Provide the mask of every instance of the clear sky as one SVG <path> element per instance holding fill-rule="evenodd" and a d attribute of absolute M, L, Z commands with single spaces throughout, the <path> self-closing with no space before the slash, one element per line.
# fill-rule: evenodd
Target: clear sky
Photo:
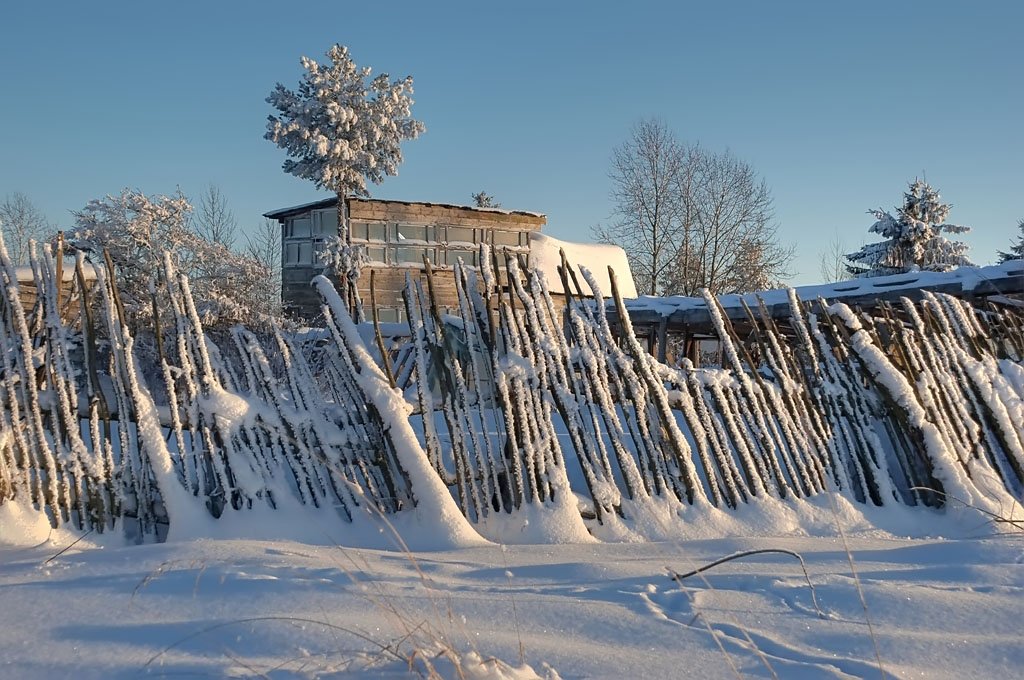
<path fill-rule="evenodd" d="M 608 157 L 640 118 L 660 117 L 682 138 L 719 150 L 727 148 L 754 167 L 773 190 L 780 236 L 797 247 L 794 283 L 816 283 L 820 256 L 837 234 L 852 251 L 870 238 L 868 208 L 896 206 L 908 181 L 922 174 L 954 205 L 950 220 L 975 227 L 968 237 L 975 262 L 986 264 L 1014 238 L 1024 207 L 1024 2 L 640 2 L 257 2 L 46 2 L 5 2 L 0 16 L 0 196 L 21 190 L 62 228 L 89 199 L 131 187 L 150 193 L 199 193 L 207 183 L 219 184 L 243 228 L 256 226 L 262 212 L 326 196 L 280 170 L 284 153 L 262 137 L 270 107 L 263 101 L 276 82 L 297 86 L 300 55 L 321 58 L 334 41 L 347 45 L 358 64 L 415 80 L 415 116 L 426 123 L 427 134 L 406 144 L 401 174 L 372 189 L 381 198 L 468 203 L 472 192 L 486 190 L 509 208 L 546 212 L 549 234 L 582 241 L 610 215 Z"/>

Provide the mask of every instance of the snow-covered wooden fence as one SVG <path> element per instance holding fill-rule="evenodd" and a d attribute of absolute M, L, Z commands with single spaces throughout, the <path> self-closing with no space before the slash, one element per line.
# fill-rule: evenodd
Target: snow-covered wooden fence
<path fill-rule="evenodd" d="M 425 445 L 435 469 L 454 487 L 462 511 L 486 531 L 489 516 L 514 513 L 525 505 L 545 505 L 554 513 L 566 481 L 589 503 L 584 511 L 598 523 L 628 521 L 645 525 L 654 507 L 712 506 L 728 510 L 769 497 L 793 502 L 833 490 L 858 503 L 941 507 L 950 497 L 1006 503 L 1021 499 L 1024 482 L 1024 379 L 1022 315 L 988 305 L 981 309 L 948 294 L 923 292 L 917 301 L 879 302 L 869 315 L 843 303 L 803 302 L 790 290 L 788 320 L 761 302 L 756 310 L 744 303 L 746 327 L 755 332 L 741 342 L 729 317 L 714 296 L 704 299 L 724 356 L 721 368 L 698 368 L 686 359 L 675 367 L 656 362 L 632 333 L 623 300 L 612 290 L 619 323 L 610 323 L 596 281 L 587 276 L 598 302 L 585 301 L 570 267 L 562 288 L 570 292 L 564 318 L 555 313 L 543 279 L 509 257 L 507 290 L 497 289 L 491 267 L 484 266 L 482 283 L 469 268 L 458 266 L 460 313 L 444 320 L 420 285 L 409 281 L 407 303 L 417 361 L 416 395 L 421 414 L 442 413 L 442 418 L 424 417 Z"/>
<path fill-rule="evenodd" d="M 425 464 L 400 396 L 390 392 L 381 370 L 369 356 L 326 279 L 321 282 L 331 341 L 319 349 L 316 375 L 292 337 L 272 323 L 258 333 L 237 326 L 214 343 L 202 325 L 187 282 L 167 257 L 153 284 L 153 326 L 143 349 L 131 329 L 110 268 L 96 267 L 96 285 L 86 287 L 81 258 L 76 267 L 81 284 L 81 316 L 72 324 L 57 314 L 56 262 L 44 251 L 32 263 L 37 297 L 33 308 L 23 309 L 16 276 L 0 241 L 0 489 L 0 502 L 23 502 L 47 514 L 52 525 L 99 531 L 120 529 L 142 541 L 164 536 L 168 526 L 201 524 L 230 513 L 301 506 L 347 523 L 368 512 L 386 515 L 417 506 L 430 516 L 450 514 L 444 488 Z"/>
<path fill-rule="evenodd" d="M 573 269 L 563 267 L 567 306 L 557 311 L 542 276 L 484 248 L 481 269 L 455 266 L 458 308 L 445 315 L 434 300 L 428 264 L 426 285 L 410 280 L 404 293 L 412 338 L 406 352 L 412 380 L 404 396 L 373 357 L 326 278 L 313 282 L 324 303 L 326 329 L 314 352 L 271 322 L 260 328 L 205 329 L 185 278 L 167 258 L 153 279 L 152 328 L 131 330 L 111 267 L 98 266 L 89 284 L 80 259 L 74 266 L 80 315 L 58 314 L 58 271 L 68 266 L 42 251 L 32 264 L 35 304 L 23 307 L 16 272 L 0 246 L 0 502 L 22 503 L 45 513 L 53 525 L 100 531 L 119 530 L 140 540 L 161 539 L 167 531 L 233 517 L 258 522 L 265 511 L 300 510 L 342 525 L 357 524 L 366 513 L 396 517 L 408 511 L 458 537 L 473 532 L 508 541 L 514 525 L 521 540 L 578 540 L 589 532 L 615 537 L 624 525 L 639 535 L 663 536 L 701 510 L 730 512 L 768 500 L 795 503 L 831 491 L 862 504 L 942 507 L 951 496 L 989 508 L 1021 500 L 1024 483 L 1024 317 L 1011 309 L 982 308 L 944 293 L 883 303 L 867 314 L 841 303 L 800 301 L 790 293 L 788 320 L 762 306 L 744 309 L 751 336 L 738 339 L 733 322 L 712 296 L 705 300 L 724 353 L 721 368 L 655 361 L 625 324 L 610 323 L 596 280 L 588 280 L 599 301 L 584 301 Z M 618 319 L 629 320 L 611 275 Z"/>

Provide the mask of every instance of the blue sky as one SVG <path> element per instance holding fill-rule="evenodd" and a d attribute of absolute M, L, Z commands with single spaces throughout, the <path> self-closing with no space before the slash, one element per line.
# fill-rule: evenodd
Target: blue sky
<path fill-rule="evenodd" d="M 278 80 L 293 88 L 300 78 L 299 56 L 321 57 L 334 41 L 348 45 L 356 61 L 395 76 L 414 75 L 415 115 L 426 123 L 427 134 L 407 144 L 401 174 L 372 189 L 377 197 L 463 203 L 483 188 L 507 207 L 547 212 L 549 233 L 562 239 L 589 240 L 591 228 L 610 216 L 608 158 L 639 118 L 660 117 L 683 139 L 731 151 L 754 166 L 773 191 L 781 239 L 797 246 L 794 283 L 816 283 L 820 255 L 837 234 L 851 250 L 868 240 L 869 208 L 895 206 L 908 181 L 924 173 L 954 206 L 950 220 L 975 227 L 968 237 L 974 260 L 983 265 L 1009 244 L 1024 213 L 1024 56 L 1020 48 L 1024 2 L 831 2 L 605 3 L 221 2 L 9 2 L 0 13 L 0 196 L 21 190 L 63 228 L 89 199 L 132 186 L 149 193 L 198 192 L 210 181 L 220 186 L 243 228 L 258 225 L 261 212 L 321 197 L 311 184 L 282 173 L 283 152 L 261 138 L 270 108 L 263 100 Z"/>

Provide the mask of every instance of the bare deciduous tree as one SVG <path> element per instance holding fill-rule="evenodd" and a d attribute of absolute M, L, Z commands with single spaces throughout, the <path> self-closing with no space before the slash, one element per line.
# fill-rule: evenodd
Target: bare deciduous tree
<path fill-rule="evenodd" d="M 780 287 L 792 273 L 788 268 L 794 254 L 793 246 L 780 243 L 776 239 L 774 226 L 764 229 L 758 228 L 739 238 L 734 256 L 723 258 L 726 264 L 717 278 L 707 278 L 704 287 L 714 294 L 742 293 L 767 290 Z"/>
<path fill-rule="evenodd" d="M 193 227 L 197 234 L 207 241 L 218 243 L 228 248 L 232 248 L 236 239 L 237 223 L 233 213 L 228 207 L 226 199 L 217 185 L 210 183 L 200 196 L 196 210 L 192 216 Z"/>
<path fill-rule="evenodd" d="M 819 269 L 823 284 L 846 280 L 849 276 L 846 260 L 847 247 L 843 243 L 840 237 L 837 233 L 829 243 L 826 250 L 821 255 Z"/>
<path fill-rule="evenodd" d="M 613 183 L 611 197 L 614 203 L 613 225 L 595 228 L 595 236 L 601 241 L 622 246 L 626 251 L 638 291 L 653 295 L 663 294 L 669 273 L 676 265 L 673 259 L 685 240 L 678 183 L 685 164 L 686 152 L 664 122 L 652 119 L 639 122 L 633 129 L 629 140 L 613 151 L 612 164 L 609 176 Z"/>
<path fill-rule="evenodd" d="M 270 275 L 265 286 L 261 286 L 255 294 L 263 307 L 266 314 L 276 317 L 281 315 L 281 226 L 274 221 L 265 218 L 262 223 L 253 234 L 247 237 L 247 246 L 246 251 L 249 257 L 262 265 Z"/>
<path fill-rule="evenodd" d="M 613 151 L 611 176 L 615 223 L 609 227 L 595 229 L 595 236 L 605 242 L 621 245 L 627 253 L 638 290 L 651 294 L 697 295 L 703 287 L 716 294 L 759 290 L 777 285 L 788 274 L 787 269 L 794 250 L 778 242 L 770 190 L 749 165 L 729 153 L 711 153 L 695 144 L 681 144 L 662 121 L 643 121 L 634 128 L 630 141 Z"/>
<path fill-rule="evenodd" d="M 788 274 L 787 267 L 793 256 L 793 249 L 778 242 L 774 217 L 773 200 L 767 185 L 748 164 L 727 151 L 722 153 L 700 152 L 689 161 L 697 166 L 687 170 L 694 175 L 682 189 L 683 201 L 692 217 L 692 225 L 688 227 L 686 248 L 677 259 L 680 264 L 673 270 L 689 277 L 674 281 L 672 294 L 697 295 L 702 288 L 715 295 L 760 290 L 776 286 Z"/>
<path fill-rule="evenodd" d="M 48 238 L 53 230 L 42 213 L 27 196 L 19 192 L 6 196 L 0 207 L 0 225 L 8 253 L 15 265 L 25 264 L 29 261 L 30 241 L 41 240 Z"/>

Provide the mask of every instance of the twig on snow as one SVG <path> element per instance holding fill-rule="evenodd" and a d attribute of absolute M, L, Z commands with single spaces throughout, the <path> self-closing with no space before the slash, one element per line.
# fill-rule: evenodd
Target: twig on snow
<path fill-rule="evenodd" d="M 812 583 L 804 560 L 799 553 L 787 549 L 777 548 L 766 548 L 739 552 L 719 559 L 690 571 L 681 574 L 670 568 L 666 567 L 670 577 L 681 585 L 683 579 L 696 575 L 727 562 L 759 554 L 784 554 L 796 558 L 800 564 L 807 584 L 810 591 L 813 604 L 819 618 L 827 618 L 820 607 L 816 596 L 816 592 Z"/>

